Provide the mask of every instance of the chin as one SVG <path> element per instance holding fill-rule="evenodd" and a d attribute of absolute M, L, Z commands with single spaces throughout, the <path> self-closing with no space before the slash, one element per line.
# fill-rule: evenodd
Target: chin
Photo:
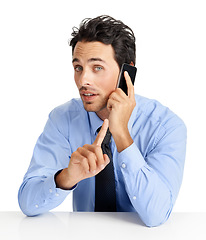
<path fill-rule="evenodd" d="M 92 102 L 87 102 L 85 103 L 84 101 L 83 106 L 84 104 L 84 109 L 89 112 L 95 112 L 98 110 L 98 106 L 97 108 Z"/>
<path fill-rule="evenodd" d="M 106 108 L 106 107 L 105 103 L 104 105 L 95 105 L 94 103 L 90 102 L 84 102 L 83 105 L 84 105 L 84 109 L 88 112 L 96 112 L 96 113 L 101 111 L 102 110 Z"/>

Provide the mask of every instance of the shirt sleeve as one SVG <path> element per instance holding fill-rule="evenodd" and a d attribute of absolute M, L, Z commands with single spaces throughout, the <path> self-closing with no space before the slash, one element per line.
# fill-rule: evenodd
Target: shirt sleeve
<path fill-rule="evenodd" d="M 120 153 L 118 159 L 120 168 L 123 175 L 126 190 L 132 204 L 142 220 L 148 226 L 156 226 L 165 222 L 168 218 L 172 210 L 178 194 L 182 180 L 184 165 L 186 146 L 186 128 L 184 124 L 176 124 L 178 125 L 171 126 L 167 128 L 161 127 L 155 139 L 153 148 L 146 152 L 141 152 L 137 146 L 134 138 L 134 143 L 129 147 Z"/>
<path fill-rule="evenodd" d="M 67 139 L 58 128 L 57 123 L 58 118 L 56 112 L 54 110 L 49 116 L 48 120 L 46 124 L 43 132 L 38 139 L 36 144 L 34 150 L 31 162 L 27 172 L 24 177 L 23 182 L 19 189 L 18 196 L 19 205 L 24 214 L 31 216 L 37 215 L 43 213 L 52 209 L 56 207 L 63 202 L 66 197 L 71 191 L 64 190 L 57 188 L 55 182 L 54 178 L 55 174 L 58 170 L 62 169 L 68 166 L 69 161 L 71 153 L 70 145 Z"/>

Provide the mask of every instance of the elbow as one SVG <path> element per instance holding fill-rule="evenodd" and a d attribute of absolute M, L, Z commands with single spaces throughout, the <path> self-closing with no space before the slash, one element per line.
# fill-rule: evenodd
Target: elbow
<path fill-rule="evenodd" d="M 161 225 L 165 222 L 166 222 L 167 218 L 159 218 L 161 217 L 154 215 L 156 216 L 149 215 L 151 216 L 149 216 L 145 219 L 143 221 L 146 227 L 152 228 L 153 227 L 157 227 Z"/>
<path fill-rule="evenodd" d="M 29 217 L 32 217 L 40 214 L 38 212 L 39 208 L 38 210 L 38 205 L 34 205 L 30 203 L 32 202 L 30 198 L 25 196 L 23 192 L 22 192 L 20 188 L 18 195 L 18 203 L 20 208 L 23 213 L 24 214 Z"/>
<path fill-rule="evenodd" d="M 166 210 L 160 209 L 162 210 L 156 209 L 150 209 L 150 211 L 147 211 L 142 218 L 142 220 L 146 226 L 147 227 L 151 228 L 152 227 L 157 227 L 161 225 L 167 221 L 171 213 L 172 209 L 170 207 L 169 211 L 168 209 Z"/>
<path fill-rule="evenodd" d="M 23 214 L 29 217 L 32 217 L 37 215 L 39 214 L 36 214 L 33 210 L 33 208 L 32 210 L 30 206 L 29 208 L 29 205 L 22 201 L 20 200 L 22 199 L 18 199 L 19 206 Z"/>
<path fill-rule="evenodd" d="M 141 215 L 142 220 L 147 227 L 156 227 L 161 225 L 167 221 L 172 211 L 173 207 L 172 195 L 170 194 L 168 194 L 163 198 L 161 194 L 161 198 L 157 197 L 152 199 L 154 201 L 147 201 L 146 204 L 142 205 L 143 208 L 141 209 L 143 210 L 140 215 Z"/>
<path fill-rule="evenodd" d="M 23 214 L 27 216 L 28 217 L 33 217 L 41 214 L 41 212 L 39 212 L 38 207 L 36 204 L 35 209 L 32 209 L 28 204 L 28 206 L 24 204 L 21 203 L 21 201 L 19 201 L 19 206 Z"/>
<path fill-rule="evenodd" d="M 20 208 L 24 215 L 26 215 L 28 217 L 33 217 L 38 215 L 40 214 L 34 213 L 28 209 L 22 208 L 20 206 Z"/>

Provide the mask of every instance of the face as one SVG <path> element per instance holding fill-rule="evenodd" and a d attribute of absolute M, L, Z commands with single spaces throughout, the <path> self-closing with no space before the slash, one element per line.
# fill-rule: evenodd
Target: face
<path fill-rule="evenodd" d="M 114 51 L 111 45 L 106 45 L 100 42 L 78 42 L 74 49 L 73 56 L 74 78 L 86 111 L 91 111 L 96 112 L 99 117 L 103 119 L 107 117 L 108 113 L 106 106 L 109 96 L 116 88 L 119 72 L 120 70 L 118 65 L 114 58 Z"/>

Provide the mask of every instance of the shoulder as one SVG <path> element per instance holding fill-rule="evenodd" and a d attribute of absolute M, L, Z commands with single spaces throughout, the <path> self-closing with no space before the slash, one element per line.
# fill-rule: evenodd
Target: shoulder
<path fill-rule="evenodd" d="M 158 101 L 154 99 L 150 99 L 139 95 L 135 95 L 135 97 L 137 105 L 137 115 L 142 114 L 147 118 L 154 122 L 157 122 L 161 123 L 162 126 L 164 126 L 168 125 L 169 122 L 172 122 L 174 124 L 178 124 L 185 125 L 182 119 L 178 116 L 171 110 L 167 107 L 162 104 Z"/>
<path fill-rule="evenodd" d="M 71 99 L 71 100 L 63 104 L 58 106 L 51 111 L 49 115 L 49 119 L 55 126 L 60 132 L 68 132 L 68 128 L 71 123 L 78 119 L 83 117 L 86 113 L 86 112 L 83 106 L 81 99 Z"/>
<path fill-rule="evenodd" d="M 79 115 L 80 113 L 84 113 L 85 111 L 81 99 L 71 99 L 71 100 L 67 102 L 56 107 L 50 112 L 49 117 L 53 119 L 63 118 L 70 119 L 74 117 Z"/>
<path fill-rule="evenodd" d="M 178 116 L 171 110 L 156 100 L 147 98 L 137 95 L 136 96 L 136 103 L 135 120 L 133 123 L 133 133 L 137 138 L 141 138 L 140 142 L 141 141 L 147 139 L 146 144 L 150 152 L 156 145 L 161 143 L 164 144 L 171 144 L 175 142 L 178 143 L 185 143 L 187 138 L 187 130 L 185 124 L 182 119 Z"/>
<path fill-rule="evenodd" d="M 84 109 L 81 99 L 77 99 L 79 98 L 75 99 L 72 99 L 69 101 L 54 108 L 51 112 L 53 114 L 64 115 L 70 113 L 74 112 L 72 113 L 83 111 Z"/>
<path fill-rule="evenodd" d="M 136 95 L 137 109 L 135 115 L 136 113 L 136 118 L 134 125 L 136 126 L 136 130 L 139 132 L 144 132 L 148 136 L 153 136 L 154 138 L 154 142 L 155 144 L 161 139 L 165 136 L 178 140 L 185 140 L 187 137 L 187 131 L 186 126 L 182 119 L 178 116 L 171 110 L 167 107 L 163 105 L 159 102 L 157 100 L 151 99 Z"/>

